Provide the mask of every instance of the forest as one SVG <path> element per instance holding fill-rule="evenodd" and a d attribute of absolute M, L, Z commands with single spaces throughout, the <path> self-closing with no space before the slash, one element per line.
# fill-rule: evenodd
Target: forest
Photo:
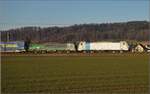
<path fill-rule="evenodd" d="M 0 31 L 1 35 L 1 41 L 22 41 L 29 40 L 34 43 L 38 43 L 55 42 L 63 43 L 68 42 L 88 41 L 117 41 L 128 40 L 143 41 L 147 41 L 149 40 L 150 30 L 150 22 L 148 21 L 130 21 L 128 22 L 109 23 L 95 24 L 97 23 L 83 24 L 76 24 L 71 26 L 57 27 L 58 26 L 52 27 L 51 26 L 49 27 L 44 28 L 38 27 L 25 27 L 12 29 Z"/>

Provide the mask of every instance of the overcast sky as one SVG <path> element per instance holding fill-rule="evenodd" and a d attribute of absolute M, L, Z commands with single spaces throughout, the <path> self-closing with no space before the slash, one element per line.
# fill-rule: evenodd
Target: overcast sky
<path fill-rule="evenodd" d="M 53 25 L 62 26 L 71 25 L 75 24 L 92 23 L 98 23 L 117 22 L 132 21 L 139 20 L 137 21 L 145 20 L 149 20 L 149 0 L 0 0 L 0 30 L 14 28 L 24 26 L 55 26 Z"/>

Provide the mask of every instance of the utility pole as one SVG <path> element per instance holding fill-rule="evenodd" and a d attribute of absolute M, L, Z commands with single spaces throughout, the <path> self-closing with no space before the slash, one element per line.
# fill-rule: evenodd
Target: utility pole
<path fill-rule="evenodd" d="M 8 41 L 9 43 L 9 32 L 6 32 L 6 42 L 4 42 L 4 51 L 6 51 L 6 46 Z"/>
<path fill-rule="evenodd" d="M 9 32 L 7 32 L 7 42 L 9 42 Z"/>

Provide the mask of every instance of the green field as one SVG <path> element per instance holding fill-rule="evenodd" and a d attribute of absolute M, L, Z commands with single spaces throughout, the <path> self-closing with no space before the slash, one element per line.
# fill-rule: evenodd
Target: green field
<path fill-rule="evenodd" d="M 17 94 L 24 93 L 58 93 L 60 94 L 65 93 L 77 93 L 108 94 L 148 94 L 148 82 L 149 84 L 148 77 L 148 68 L 149 56 L 145 54 L 136 55 L 130 54 L 117 55 L 117 54 L 113 55 L 109 54 L 103 54 L 105 55 L 91 56 L 2 56 L 2 61 L 1 66 L 2 70 L 2 92 L 5 93 L 19 93 Z"/>

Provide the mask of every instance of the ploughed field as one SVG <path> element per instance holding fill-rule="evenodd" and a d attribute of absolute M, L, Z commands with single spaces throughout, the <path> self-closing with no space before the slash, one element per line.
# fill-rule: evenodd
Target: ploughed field
<path fill-rule="evenodd" d="M 55 93 L 65 93 L 63 94 L 70 93 L 85 93 L 110 94 L 148 94 L 149 86 L 148 88 L 149 81 L 148 70 L 149 55 L 143 54 L 114 54 L 116 55 L 110 54 L 100 54 L 102 55 L 92 56 L 2 56 L 1 71 L 2 71 L 1 76 L 2 89 L 2 93 Z"/>

